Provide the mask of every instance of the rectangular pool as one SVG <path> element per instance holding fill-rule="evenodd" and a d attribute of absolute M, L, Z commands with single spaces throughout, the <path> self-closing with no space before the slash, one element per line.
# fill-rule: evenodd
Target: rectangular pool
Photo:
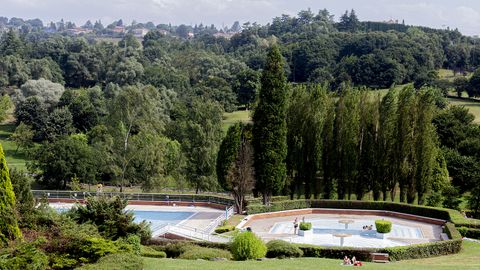
<path fill-rule="evenodd" d="M 129 210 L 134 213 L 135 221 L 136 222 L 146 221 L 150 223 L 152 231 L 165 225 L 170 224 L 174 225 L 188 219 L 193 216 L 197 212 L 184 212 L 162 211 L 151 211 L 133 210 Z"/>

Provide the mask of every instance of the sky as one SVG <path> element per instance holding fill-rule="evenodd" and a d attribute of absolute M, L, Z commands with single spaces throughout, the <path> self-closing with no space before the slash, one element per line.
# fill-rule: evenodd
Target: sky
<path fill-rule="evenodd" d="M 336 21 L 347 10 L 354 8 L 360 20 L 381 21 L 396 19 L 410 25 L 419 25 L 437 28 L 457 28 L 465 35 L 480 35 L 480 0 L 474 0 L 0 0 L 0 16 L 29 19 L 38 18 L 45 22 L 58 21 L 62 18 L 80 25 L 89 20 L 94 21 L 100 19 L 105 25 L 122 18 L 124 22 L 129 23 L 133 20 L 138 22 L 171 23 L 175 25 L 183 24 L 192 25 L 203 23 L 207 25 L 214 24 L 218 27 L 223 25 L 231 26 L 234 21 L 247 22 L 255 22 L 263 24 L 270 22 L 272 18 L 283 14 L 294 15 L 300 11 L 309 8 L 314 12 L 325 8 L 335 15 Z"/>

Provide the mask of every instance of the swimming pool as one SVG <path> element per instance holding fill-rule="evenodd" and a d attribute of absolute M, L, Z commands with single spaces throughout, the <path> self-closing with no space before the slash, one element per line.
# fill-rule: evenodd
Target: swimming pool
<path fill-rule="evenodd" d="M 134 222 L 139 223 L 143 221 L 148 222 L 153 233 L 166 225 L 170 224 L 171 225 L 175 225 L 184 222 L 192 217 L 198 212 L 174 211 L 157 211 L 135 210 L 126 210 L 134 214 Z M 69 207 L 54 207 L 55 210 L 61 213 L 69 210 Z"/>
<path fill-rule="evenodd" d="M 129 210 L 134 213 L 135 221 L 138 223 L 143 221 L 150 222 L 152 231 L 154 231 L 168 224 L 175 225 L 187 220 L 193 216 L 197 212 L 185 212 L 163 211 L 151 211 L 133 210 Z"/>

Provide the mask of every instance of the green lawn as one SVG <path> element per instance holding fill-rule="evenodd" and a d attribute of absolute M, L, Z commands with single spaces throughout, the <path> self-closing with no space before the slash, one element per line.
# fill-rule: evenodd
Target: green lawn
<path fill-rule="evenodd" d="M 251 113 L 252 111 L 241 110 L 239 111 L 235 111 L 231 113 L 224 113 L 223 118 L 223 123 L 222 128 L 226 135 L 226 132 L 230 126 L 236 123 L 240 122 L 247 123 L 251 122 Z"/>
<path fill-rule="evenodd" d="M 451 105 L 464 106 L 469 109 L 469 110 L 475 117 L 475 123 L 479 123 L 480 125 L 480 102 L 464 100 L 460 99 L 450 98 L 448 99 Z"/>
<path fill-rule="evenodd" d="M 291 270 L 315 270 L 326 269 L 330 270 L 341 269 L 347 269 L 340 265 L 341 259 L 336 260 L 311 258 L 292 259 L 242 262 L 228 261 L 192 261 L 184 260 L 144 258 L 145 265 L 144 270 L 154 270 L 158 269 L 167 270 L 194 270 L 198 269 L 219 270 L 276 270 L 280 269 Z M 399 270 L 446 269 L 457 269 L 461 270 L 480 269 L 480 244 L 468 242 L 464 242 L 464 250 L 458 254 L 424 259 L 402 261 L 395 263 L 383 264 L 367 263 L 360 269 L 385 269 Z"/>
<path fill-rule="evenodd" d="M 10 169 L 13 168 L 25 170 L 26 168 L 26 158 L 24 152 L 20 150 L 16 153 L 16 144 L 9 139 L 9 138 L 15 129 L 15 124 L 0 124 L 0 142 L 3 148 L 6 157 L 7 163 Z"/>

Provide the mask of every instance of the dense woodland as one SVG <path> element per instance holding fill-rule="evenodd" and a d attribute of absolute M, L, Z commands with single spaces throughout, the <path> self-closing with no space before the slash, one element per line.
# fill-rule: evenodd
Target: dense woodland
<path fill-rule="evenodd" d="M 358 21 L 354 11 L 347 12 L 336 21 L 326 9 L 315 13 L 306 9 L 294 17 L 282 15 L 266 25 L 245 23 L 232 38 L 214 37 L 214 27 L 196 26 L 194 38 L 185 38 L 186 26 L 170 27 L 171 32 L 165 33 L 165 24 L 155 27 L 140 41 L 131 34 L 123 35 L 118 44 L 101 40 L 101 30 L 91 35 L 73 37 L 61 32 L 51 33 L 30 27 L 6 31 L 0 37 L 0 85 L 3 95 L 0 105 L 3 119 L 12 103 L 17 128 L 12 138 L 29 157 L 28 170 L 45 189 L 71 189 L 82 183 L 117 185 L 122 192 L 125 186 L 141 186 L 144 191 L 159 191 L 165 188 L 189 188 L 197 191 L 231 191 L 241 203 L 244 195 L 252 191 L 267 203 L 274 194 L 320 198 L 361 199 L 371 195 L 374 200 L 399 198 L 403 202 L 437 205 L 452 203 L 451 199 L 480 186 L 480 129 L 466 109 L 448 106 L 444 97 L 451 88 L 473 97 L 480 96 L 480 71 L 473 72 L 480 66 L 480 44 L 456 30 L 440 30 L 406 25 Z M 235 125 L 225 135 L 222 129 L 222 114 L 240 109 L 253 110 L 253 125 Z M 441 68 L 451 69 L 456 73 L 474 72 L 473 76 L 451 82 L 439 79 L 436 71 Z M 411 84 L 401 89 L 392 88 L 385 97 L 371 91 L 401 84 Z"/>

